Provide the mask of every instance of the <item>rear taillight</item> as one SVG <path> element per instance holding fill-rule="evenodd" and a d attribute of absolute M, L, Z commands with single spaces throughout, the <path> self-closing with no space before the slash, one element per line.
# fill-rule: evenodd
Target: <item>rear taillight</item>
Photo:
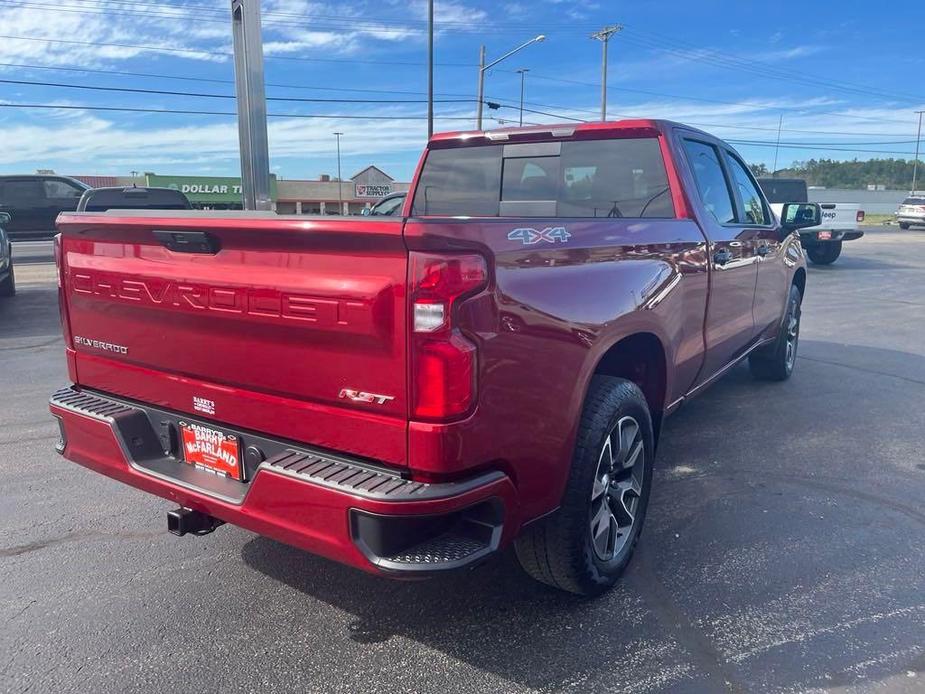
<path fill-rule="evenodd" d="M 63 255 L 61 245 L 61 233 L 54 235 L 53 244 L 53 251 L 57 275 L 59 315 L 64 339 L 66 346 L 72 346 L 65 291 Z"/>
<path fill-rule="evenodd" d="M 865 212 L 862 210 L 858 210 L 856 216 L 856 221 L 859 223 L 863 222 L 865 218 Z"/>
<path fill-rule="evenodd" d="M 462 300 L 475 294 L 487 285 L 488 275 L 485 260 L 479 255 L 441 255 L 411 251 L 409 273 L 411 312 L 411 412 L 414 419 L 445 420 L 465 414 L 474 404 L 477 391 L 477 347 L 454 325 L 456 309 Z"/>

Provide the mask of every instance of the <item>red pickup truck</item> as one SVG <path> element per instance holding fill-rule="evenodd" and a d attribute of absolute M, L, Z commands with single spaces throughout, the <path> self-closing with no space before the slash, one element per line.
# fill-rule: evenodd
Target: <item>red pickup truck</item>
<path fill-rule="evenodd" d="M 53 394 L 50 407 L 61 428 L 57 448 L 67 459 L 179 504 L 167 523 L 174 534 L 207 533 L 225 521 L 374 573 L 404 578 L 473 565 L 512 543 L 527 573 L 560 589 L 592 595 L 612 585 L 629 561 L 642 526 L 652 483 L 656 443 L 666 416 L 746 357 L 759 378 L 784 380 L 793 370 L 807 270 L 796 229 L 820 222 L 818 205 L 789 204 L 777 220 L 741 157 L 721 140 L 679 124 L 651 120 L 440 134 L 429 142 L 400 217 L 318 218 L 256 213 L 130 211 L 62 214 L 56 250 L 70 386 Z"/>

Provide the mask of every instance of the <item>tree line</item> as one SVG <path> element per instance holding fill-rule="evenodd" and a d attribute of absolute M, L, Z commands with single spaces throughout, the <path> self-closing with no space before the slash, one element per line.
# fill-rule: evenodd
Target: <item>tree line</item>
<path fill-rule="evenodd" d="M 828 159 L 813 159 L 795 162 L 788 168 L 778 170 L 775 175 L 781 178 L 804 178 L 809 186 L 823 186 L 829 188 L 865 189 L 869 185 L 884 185 L 887 189 L 900 190 L 908 190 L 911 184 L 913 171 L 913 160 L 890 159 L 881 159 L 839 161 Z M 764 177 L 772 175 L 767 166 L 763 164 L 753 164 L 749 167 L 755 175 Z M 920 160 L 919 171 L 919 181 L 925 171 L 925 166 Z"/>

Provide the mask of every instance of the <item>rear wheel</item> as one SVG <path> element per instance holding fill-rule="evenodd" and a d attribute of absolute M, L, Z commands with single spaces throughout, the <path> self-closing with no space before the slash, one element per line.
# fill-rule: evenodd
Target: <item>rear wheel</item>
<path fill-rule="evenodd" d="M 611 587 L 628 565 L 641 531 L 650 494 L 654 451 L 651 418 L 645 398 L 637 385 L 627 380 L 606 376 L 594 376 L 584 406 L 569 478 L 559 511 L 528 527 L 516 541 L 515 550 L 521 566 L 535 579 L 562 590 L 584 595 L 596 595 Z"/>
<path fill-rule="evenodd" d="M 770 345 L 754 352 L 749 358 L 749 364 L 752 375 L 757 379 L 764 380 L 783 381 L 790 377 L 794 368 L 798 348 L 802 298 L 800 290 L 793 284 L 790 289 L 787 308 L 782 327 L 777 339 Z"/>
<path fill-rule="evenodd" d="M 842 248 L 842 241 L 833 241 L 827 243 L 811 246 L 806 249 L 809 259 L 815 264 L 824 265 L 833 263 L 840 255 Z"/>
<path fill-rule="evenodd" d="M 910 227 L 910 223 L 900 222 L 899 225 L 900 229 L 904 230 L 908 230 Z"/>
<path fill-rule="evenodd" d="M 9 266 L 9 273 L 6 279 L 0 282 L 0 296 L 5 297 L 11 297 L 15 295 L 16 291 L 14 271 L 13 265 L 11 259 Z"/>

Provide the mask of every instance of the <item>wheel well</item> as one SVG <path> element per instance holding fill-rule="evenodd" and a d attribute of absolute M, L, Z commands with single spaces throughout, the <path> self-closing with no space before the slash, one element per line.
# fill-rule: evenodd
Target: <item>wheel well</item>
<path fill-rule="evenodd" d="M 793 284 L 800 290 L 801 297 L 805 297 L 806 273 L 805 268 L 799 267 L 796 272 L 793 279 Z"/>
<path fill-rule="evenodd" d="M 594 373 L 622 378 L 636 383 L 642 391 L 647 401 L 652 417 L 655 436 L 657 442 L 665 405 L 666 379 L 667 373 L 665 351 L 661 341 L 653 333 L 638 333 L 622 339 L 611 347 L 600 359 Z"/>

